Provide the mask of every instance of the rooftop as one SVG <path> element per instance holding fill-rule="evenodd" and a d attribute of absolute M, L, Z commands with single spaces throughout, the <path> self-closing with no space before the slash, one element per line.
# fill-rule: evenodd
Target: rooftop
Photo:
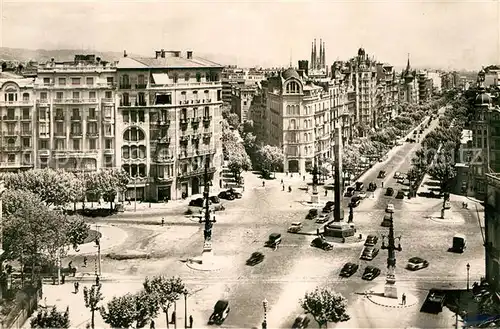
<path fill-rule="evenodd" d="M 168 51 L 162 50 L 156 52 L 156 57 L 147 58 L 145 57 L 130 57 L 126 56 L 120 59 L 117 65 L 117 69 L 156 68 L 224 68 L 221 64 L 216 63 L 209 60 L 193 56 L 192 52 L 187 52 L 186 57 L 181 56 L 181 51 Z"/>

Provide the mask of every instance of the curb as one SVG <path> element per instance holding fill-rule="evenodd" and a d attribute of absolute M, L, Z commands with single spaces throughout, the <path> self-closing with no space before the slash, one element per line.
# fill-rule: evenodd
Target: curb
<path fill-rule="evenodd" d="M 400 308 L 400 309 L 404 308 L 408 308 L 416 305 L 417 304 L 417 300 L 416 302 L 412 304 L 400 305 L 401 304 L 395 305 L 388 305 L 379 303 L 373 300 L 369 294 L 367 297 L 372 303 L 373 303 L 377 305 L 389 308 Z"/>

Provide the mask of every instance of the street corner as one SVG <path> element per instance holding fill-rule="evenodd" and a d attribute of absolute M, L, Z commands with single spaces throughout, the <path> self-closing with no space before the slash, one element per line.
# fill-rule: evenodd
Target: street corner
<path fill-rule="evenodd" d="M 441 216 L 441 212 L 435 212 L 425 217 L 430 221 L 442 224 L 452 224 L 457 225 L 464 224 L 465 220 L 463 214 L 459 212 L 451 210 L 446 210 L 443 217 Z"/>

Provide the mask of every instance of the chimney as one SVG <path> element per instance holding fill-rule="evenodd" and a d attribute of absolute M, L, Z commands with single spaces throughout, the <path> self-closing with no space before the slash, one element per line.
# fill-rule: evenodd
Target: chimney
<path fill-rule="evenodd" d="M 161 58 L 165 58 L 165 50 L 163 49 L 161 49 Z"/>
<path fill-rule="evenodd" d="M 155 51 L 155 57 L 156 59 L 160 57 L 161 53 L 161 51 Z"/>
<path fill-rule="evenodd" d="M 179 51 L 174 51 L 173 54 L 174 52 L 174 57 L 180 57 L 181 52 Z"/>
<path fill-rule="evenodd" d="M 187 59 L 192 59 L 193 51 L 187 51 Z"/>

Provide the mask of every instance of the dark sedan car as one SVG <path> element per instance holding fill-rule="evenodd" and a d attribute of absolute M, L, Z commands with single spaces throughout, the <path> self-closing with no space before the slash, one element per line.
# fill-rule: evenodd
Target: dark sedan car
<path fill-rule="evenodd" d="M 387 188 L 385 195 L 388 196 L 393 196 L 394 194 L 394 189 L 392 188 Z"/>
<path fill-rule="evenodd" d="M 368 235 L 365 241 L 364 246 L 374 246 L 376 245 L 378 241 L 378 237 L 375 235 Z"/>
<path fill-rule="evenodd" d="M 354 193 L 355 190 L 354 187 L 348 187 L 344 195 L 346 197 L 352 197 Z"/>
<path fill-rule="evenodd" d="M 350 263 L 346 263 L 341 270 L 340 275 L 342 277 L 349 277 L 356 273 L 357 269 L 358 271 L 359 265 L 357 264 L 352 263 L 348 262 Z"/>
<path fill-rule="evenodd" d="M 311 242 L 311 246 L 314 247 L 322 249 L 326 251 L 332 250 L 333 248 L 333 246 L 325 240 L 320 237 L 317 237 Z"/>
<path fill-rule="evenodd" d="M 372 192 L 376 190 L 377 188 L 377 184 L 373 182 L 369 183 L 369 185 L 367 191 Z"/>
<path fill-rule="evenodd" d="M 386 172 L 384 171 L 379 171 L 377 178 L 381 179 L 386 177 Z"/>
<path fill-rule="evenodd" d="M 231 200 L 235 200 L 235 195 L 228 190 L 224 191 L 221 191 L 218 196 L 220 199 Z"/>
<path fill-rule="evenodd" d="M 372 266 L 367 266 L 362 276 L 362 279 L 370 281 L 374 279 L 380 275 L 381 271 L 379 268 Z"/>
<path fill-rule="evenodd" d="M 264 260 L 264 255 L 260 252 L 253 252 L 251 256 L 246 262 L 246 264 L 250 266 L 254 266 L 260 263 Z"/>
<path fill-rule="evenodd" d="M 407 269 L 415 271 L 421 269 L 425 268 L 429 266 L 429 262 L 419 257 L 414 257 L 410 258 L 407 265 Z"/>
<path fill-rule="evenodd" d="M 204 203 L 204 198 L 196 198 L 198 199 L 194 199 L 189 202 L 189 206 L 194 207 L 203 207 Z M 211 199 L 209 202 L 209 205 L 213 204 L 212 203 Z"/>
<path fill-rule="evenodd" d="M 355 196 L 353 197 L 352 197 L 350 202 L 350 206 L 354 208 L 355 207 L 357 207 L 360 203 L 362 199 L 360 197 L 356 196 Z"/>

